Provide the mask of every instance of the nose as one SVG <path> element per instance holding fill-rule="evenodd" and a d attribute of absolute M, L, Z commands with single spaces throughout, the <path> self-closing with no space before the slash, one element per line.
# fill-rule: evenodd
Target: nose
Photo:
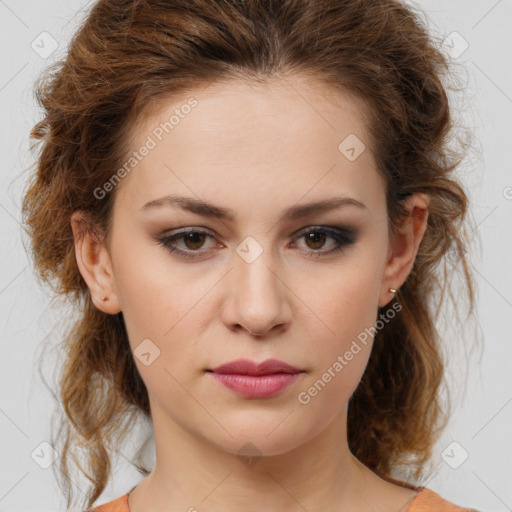
<path fill-rule="evenodd" d="M 290 292 L 285 283 L 285 277 L 279 270 L 279 266 L 272 262 L 270 255 L 265 251 L 254 261 L 248 263 L 236 253 L 234 257 L 234 267 L 226 278 L 224 302 L 222 310 L 222 320 L 229 329 L 235 331 L 245 330 L 253 336 L 263 337 L 281 333 L 289 326 L 292 315 L 290 300 Z"/>

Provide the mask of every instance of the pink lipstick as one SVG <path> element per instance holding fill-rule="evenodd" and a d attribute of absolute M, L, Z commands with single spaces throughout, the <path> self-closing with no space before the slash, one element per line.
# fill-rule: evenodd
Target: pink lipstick
<path fill-rule="evenodd" d="M 276 359 L 269 359 L 259 364 L 249 360 L 240 359 L 217 367 L 207 371 L 217 381 L 238 394 L 248 398 L 269 398 L 275 396 L 289 386 L 299 378 L 303 371 Z"/>

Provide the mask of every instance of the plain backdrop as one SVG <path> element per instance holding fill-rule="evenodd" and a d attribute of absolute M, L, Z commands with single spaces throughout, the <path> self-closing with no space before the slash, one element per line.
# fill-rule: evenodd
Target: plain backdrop
<path fill-rule="evenodd" d="M 469 363 L 454 351 L 448 362 L 450 385 L 456 395 L 456 410 L 442 438 L 437 444 L 433 459 L 436 469 L 428 481 L 421 482 L 451 501 L 487 512 L 512 511 L 512 340 L 510 325 L 512 318 L 512 166 L 511 162 L 512 130 L 512 0 L 423 0 L 414 4 L 423 10 L 432 31 L 445 40 L 445 49 L 462 72 L 465 83 L 465 97 L 456 116 L 474 132 L 474 142 L 461 172 L 469 188 L 474 226 L 473 234 L 481 239 L 481 249 L 470 252 L 477 289 L 477 308 L 472 321 L 456 328 L 448 309 L 444 317 L 447 353 L 452 354 L 449 347 L 472 342 L 472 338 L 480 338 L 484 349 L 472 355 Z M 50 308 L 50 292 L 38 286 L 22 242 L 20 207 L 26 171 L 33 161 L 29 150 L 28 133 L 40 114 L 33 96 L 33 82 L 44 67 L 63 56 L 70 38 L 91 3 L 80 0 L 0 0 L 0 159 L 0 333 L 1 339 L 0 380 L 0 511 L 64 511 L 63 499 L 51 468 L 50 421 L 55 405 L 54 399 L 42 382 L 37 369 L 38 357 L 45 344 L 56 343 L 69 312 Z M 107 501 L 124 493 L 142 477 L 121 456 L 113 478 L 100 501 Z M 147 429 L 136 430 L 124 453 L 132 454 Z M 45 364 L 47 379 L 55 376 L 57 362 Z"/>

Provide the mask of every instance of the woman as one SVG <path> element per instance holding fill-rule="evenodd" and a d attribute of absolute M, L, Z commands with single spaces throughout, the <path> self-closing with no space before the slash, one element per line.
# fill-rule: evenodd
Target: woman
<path fill-rule="evenodd" d="M 37 169 L 22 206 L 38 273 L 60 294 L 69 295 L 79 309 L 79 319 L 65 341 L 66 364 L 62 371 L 60 394 L 65 413 L 58 437 L 68 508 L 72 501 L 71 462 L 92 482 L 84 506 L 95 511 L 261 510 L 464 511 L 430 489 L 409 482 L 424 475 L 434 445 L 448 418 L 440 397 L 444 369 L 434 311 L 446 288 L 446 257 L 453 254 L 466 279 L 468 299 L 472 306 L 472 281 L 463 251 L 467 195 L 452 175 L 461 159 L 447 147 L 452 127 L 448 101 L 442 79 L 448 65 L 413 10 L 394 0 L 175 0 L 169 1 L 99 0 L 73 38 L 66 59 L 41 80 L 37 94 L 46 116 L 31 132 L 42 146 Z M 138 416 L 150 418 L 155 437 L 156 463 L 130 492 L 106 504 L 95 506 L 111 474 L 111 457 Z"/>

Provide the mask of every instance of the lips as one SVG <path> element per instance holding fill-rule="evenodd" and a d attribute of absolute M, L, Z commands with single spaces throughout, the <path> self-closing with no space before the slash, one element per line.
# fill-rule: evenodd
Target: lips
<path fill-rule="evenodd" d="M 241 359 L 218 366 L 209 371 L 216 373 L 229 374 L 237 374 L 257 376 L 281 373 L 292 374 L 301 373 L 301 370 L 290 365 L 282 361 L 275 359 L 269 359 L 259 364 L 249 360 Z"/>
<path fill-rule="evenodd" d="M 211 370 L 207 370 L 209 375 L 216 381 L 232 391 L 246 398 L 255 399 L 271 398 L 277 395 L 296 381 L 304 371 L 294 367 L 282 361 L 274 359 L 270 359 L 258 364 L 248 360 L 237 360 L 219 366 Z"/>

